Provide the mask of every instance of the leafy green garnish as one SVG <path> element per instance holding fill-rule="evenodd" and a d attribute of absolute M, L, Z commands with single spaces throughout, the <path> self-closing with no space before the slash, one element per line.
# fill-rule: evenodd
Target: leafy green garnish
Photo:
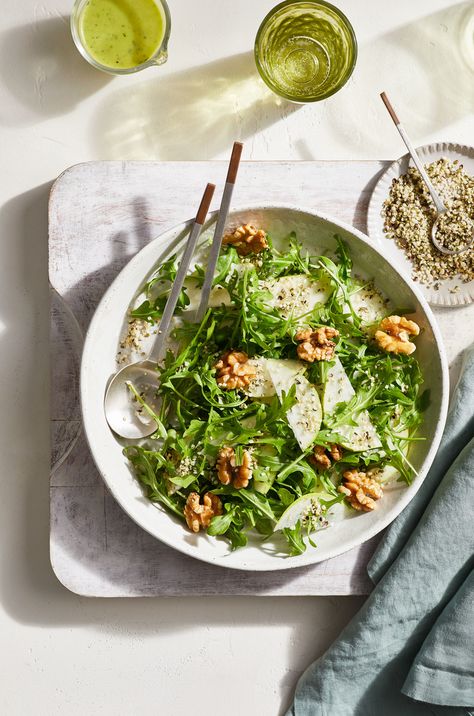
<path fill-rule="evenodd" d="M 176 322 L 172 337 L 178 349 L 168 352 L 158 371 L 159 415 L 151 409 L 131 385 L 136 399 L 155 421 L 158 429 L 149 443 L 127 447 L 124 451 L 147 496 L 182 519 L 188 493 L 197 491 L 202 498 L 209 491 L 221 498 L 223 514 L 213 516 L 206 534 L 227 539 L 234 550 L 246 544 L 251 529 L 265 538 L 271 535 L 280 516 L 297 498 L 322 489 L 333 499 L 326 506 L 330 518 L 329 507 L 345 498 L 337 490 L 343 472 L 352 467 L 394 466 L 408 484 L 415 473 L 407 454 L 429 403 L 429 391 L 422 391 L 422 375 L 415 357 L 381 353 L 375 345 L 352 304 L 352 299 L 365 285 L 352 274 L 352 261 L 346 245 L 338 237 L 335 255 L 310 256 L 291 234 L 285 254 L 275 250 L 269 237 L 270 248 L 258 255 L 240 258 L 232 246 L 222 247 L 213 285 L 227 288 L 231 305 L 209 308 L 200 325 L 188 321 L 183 311 L 190 302 L 184 288 L 179 301 L 180 322 Z M 294 385 L 281 400 L 275 395 L 264 399 L 250 399 L 243 390 L 227 390 L 217 384 L 215 364 L 226 350 L 244 351 L 249 357 L 297 359 L 296 333 L 302 323 L 314 327 L 329 325 L 340 331 L 336 352 L 356 392 L 350 401 L 340 403 L 331 415 L 326 417 L 313 443 L 328 449 L 343 438 L 337 431 L 354 423 L 362 411 L 367 411 L 383 446 L 357 453 L 345 450 L 341 461 L 334 464 L 320 473 L 311 459 L 313 445 L 303 454 L 285 416 L 297 399 Z M 307 274 L 327 287 L 328 299 L 303 316 L 285 317 L 270 305 L 269 281 L 294 274 Z M 164 262 L 144 289 L 145 299 L 130 315 L 158 324 L 177 270 L 176 255 Z M 245 450 L 252 454 L 252 478 L 246 488 L 239 489 L 218 482 L 215 462 L 222 446 L 233 447 L 235 469 L 243 464 Z M 283 531 L 291 554 L 301 554 L 311 540 L 312 522 Z M 332 363 L 322 361 L 307 366 L 306 378 L 322 392 Z M 206 265 L 197 265 L 190 277 L 198 287 L 203 283 Z"/>

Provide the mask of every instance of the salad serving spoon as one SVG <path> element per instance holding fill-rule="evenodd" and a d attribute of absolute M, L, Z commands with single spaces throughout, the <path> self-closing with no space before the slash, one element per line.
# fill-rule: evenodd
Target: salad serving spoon
<path fill-rule="evenodd" d="M 157 367 L 166 354 L 167 340 L 177 303 L 193 257 L 209 208 L 216 185 L 208 184 L 205 190 L 181 259 L 180 264 L 162 315 L 155 340 L 147 359 L 127 365 L 118 371 L 110 380 L 105 393 L 104 404 L 105 415 L 109 426 L 119 436 L 129 439 L 138 439 L 150 436 L 157 430 L 157 423 L 153 416 L 159 409 L 156 393 L 157 385 Z M 242 144 L 235 142 L 232 154 L 205 275 L 200 303 L 193 320 L 197 322 L 202 320 L 207 308 L 220 249 L 242 151 Z"/>
<path fill-rule="evenodd" d="M 448 255 L 458 255 L 470 249 L 474 241 L 474 223 L 472 227 L 470 239 L 460 248 L 455 250 L 449 249 L 442 243 L 439 240 L 437 235 L 441 216 L 447 213 L 448 210 L 429 178 L 421 160 L 404 127 L 401 123 L 392 105 L 385 92 L 382 92 L 380 96 L 386 107 L 405 145 L 431 196 L 437 212 L 437 217 L 432 227 L 431 234 L 431 240 L 436 249 L 442 253 Z"/>

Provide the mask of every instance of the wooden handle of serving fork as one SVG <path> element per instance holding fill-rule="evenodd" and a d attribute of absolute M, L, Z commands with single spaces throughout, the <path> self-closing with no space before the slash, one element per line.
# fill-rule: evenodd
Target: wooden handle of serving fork
<path fill-rule="evenodd" d="M 237 174 L 239 166 L 243 148 L 243 144 L 239 142 L 234 142 L 233 149 L 229 165 L 226 181 L 226 183 L 235 184 Z"/>

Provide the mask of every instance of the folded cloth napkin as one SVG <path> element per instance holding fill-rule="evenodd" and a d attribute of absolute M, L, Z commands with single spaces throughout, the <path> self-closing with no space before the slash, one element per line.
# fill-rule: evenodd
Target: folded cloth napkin
<path fill-rule="evenodd" d="M 392 525 L 369 565 L 369 574 L 377 586 L 362 608 L 326 653 L 307 669 L 298 683 L 293 704 L 286 716 L 474 716 L 474 383 L 474 346 L 466 352 L 462 373 L 454 395 L 444 435 L 434 463 L 417 495 Z"/>

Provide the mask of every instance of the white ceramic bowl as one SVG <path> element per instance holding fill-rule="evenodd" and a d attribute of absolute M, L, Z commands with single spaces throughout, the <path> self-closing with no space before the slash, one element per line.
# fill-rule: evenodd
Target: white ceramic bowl
<path fill-rule="evenodd" d="M 409 456 L 419 474 L 409 487 L 396 483 L 387 491 L 374 512 L 361 514 L 347 511 L 345 517 L 317 535 L 317 549 L 310 546 L 302 556 L 287 558 L 282 548 L 286 544 L 279 538 L 262 544 L 257 538 L 244 548 L 231 553 L 225 540 L 191 534 L 184 525 L 159 506 L 151 503 L 145 498 L 122 453 L 123 444 L 112 434 L 106 422 L 103 407 L 104 392 L 109 377 L 116 369 L 116 356 L 128 309 L 135 300 L 147 278 L 165 258 L 183 242 L 189 222 L 167 231 L 138 253 L 122 271 L 105 294 L 96 311 L 86 336 L 81 367 L 81 400 L 85 432 L 96 464 L 108 488 L 122 507 L 134 521 L 155 537 L 184 553 L 201 560 L 226 567 L 247 570 L 280 570 L 311 564 L 333 557 L 361 544 L 382 530 L 397 516 L 417 492 L 435 456 L 445 423 L 448 398 L 448 372 L 441 336 L 428 304 L 418 289 L 401 276 L 397 269 L 382 256 L 379 247 L 370 242 L 364 234 L 336 220 L 311 211 L 291 206 L 270 206 L 266 207 L 247 207 L 231 212 L 229 226 L 249 222 L 267 229 L 274 241 L 282 243 L 292 230 L 314 255 L 334 248 L 334 233 L 338 234 L 348 243 L 357 273 L 373 278 L 395 306 L 411 307 L 423 332 L 417 340 L 417 357 L 421 365 L 427 387 L 431 389 L 431 400 L 420 433 L 426 440 L 414 443 Z M 212 232 L 215 214 L 206 225 L 207 232 Z"/>

